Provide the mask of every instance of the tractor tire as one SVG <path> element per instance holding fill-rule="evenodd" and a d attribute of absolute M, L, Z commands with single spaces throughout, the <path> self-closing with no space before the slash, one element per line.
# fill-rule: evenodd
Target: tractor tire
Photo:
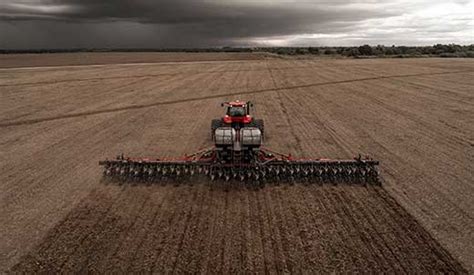
<path fill-rule="evenodd" d="M 211 122 L 211 139 L 214 140 L 215 140 L 215 130 L 220 127 L 222 127 L 223 123 L 221 119 L 213 119 Z"/>
<path fill-rule="evenodd" d="M 264 123 L 263 119 L 254 119 L 250 126 L 258 128 L 260 130 L 262 135 L 262 139 L 266 138 L 265 137 L 264 132 L 265 134 L 264 127 Z"/>

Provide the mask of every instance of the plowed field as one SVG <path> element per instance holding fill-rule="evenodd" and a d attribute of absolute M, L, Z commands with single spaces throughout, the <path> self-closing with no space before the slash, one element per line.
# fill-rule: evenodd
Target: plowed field
<path fill-rule="evenodd" d="M 3 271 L 99 271 L 274 272 L 300 271 L 317 272 L 465 272 L 474 270 L 474 166 L 474 62 L 468 59 L 352 60 L 268 60 L 257 60 L 58 67 L 10 68 L 0 70 L 0 151 L 3 157 L 0 161 L 0 265 Z M 236 98 L 253 100 L 256 106 L 255 115 L 265 120 L 267 129 L 266 147 L 304 157 L 349 158 L 361 152 L 381 161 L 383 187 L 297 185 L 268 186 L 258 191 L 237 185 L 227 190 L 201 182 L 189 182 L 182 186 L 132 186 L 104 185 L 97 160 L 121 153 L 138 156 L 169 156 L 192 152 L 210 144 L 209 135 L 210 120 L 221 115 L 219 102 Z"/>
<path fill-rule="evenodd" d="M 308 186 L 282 187 L 268 187 L 263 190 L 251 191 L 240 186 L 227 192 L 202 184 L 193 186 L 171 187 L 130 187 L 118 188 L 114 186 L 96 189 L 72 211 L 51 231 L 37 248 L 12 269 L 16 272 L 91 272 L 193 272 L 213 273 L 246 272 L 272 273 L 305 272 L 391 272 L 395 273 L 436 271 L 443 272 L 460 272 L 461 268 L 427 233 L 380 188 Z"/>

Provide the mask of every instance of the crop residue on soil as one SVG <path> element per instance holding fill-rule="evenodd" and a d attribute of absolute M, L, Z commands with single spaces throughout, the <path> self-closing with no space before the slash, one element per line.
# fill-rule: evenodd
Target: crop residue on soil
<path fill-rule="evenodd" d="M 268 186 L 261 190 L 251 190 L 242 187 L 232 188 L 227 191 L 202 184 L 192 186 L 171 186 L 133 187 L 103 186 L 95 190 L 74 209 L 53 229 L 39 246 L 21 260 L 11 271 L 18 272 L 155 272 L 199 272 L 216 273 L 255 272 L 264 273 L 299 272 L 324 273 L 333 271 L 347 273 L 359 272 L 386 273 L 415 272 L 460 272 L 464 269 L 427 234 L 425 230 L 379 187 L 342 186 Z"/>
<path fill-rule="evenodd" d="M 41 267 L 52 270 L 149 270 L 232 271 L 236 268 L 247 271 L 307 269 L 311 271 L 363 271 L 362 267 L 377 271 L 397 271 L 458 270 L 438 243 L 470 272 L 474 272 L 474 196 L 473 173 L 474 62 L 467 58 L 365 59 L 282 59 L 259 54 L 219 54 L 86 53 L 47 55 L 4 55 L 0 61 L 0 150 L 4 158 L 0 158 L 0 272 L 37 270 Z M 379 160 L 384 190 L 322 187 L 304 193 L 302 187 L 270 187 L 258 192 L 238 189 L 228 193 L 186 186 L 173 189 L 167 186 L 126 188 L 102 185 L 98 161 L 122 153 L 129 156 L 162 157 L 181 156 L 211 146 L 210 121 L 224 114 L 220 102 L 237 99 L 253 101 L 252 115 L 265 120 L 265 148 L 303 158 L 351 158 L 360 153 Z"/>

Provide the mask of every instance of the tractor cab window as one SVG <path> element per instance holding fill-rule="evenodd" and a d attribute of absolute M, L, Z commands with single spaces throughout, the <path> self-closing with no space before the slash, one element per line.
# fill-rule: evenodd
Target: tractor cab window
<path fill-rule="evenodd" d="M 232 106 L 228 108 L 227 115 L 231 116 L 232 117 L 241 117 L 246 115 L 246 111 L 245 107 L 240 107 L 242 106 L 236 107 L 237 106 Z"/>

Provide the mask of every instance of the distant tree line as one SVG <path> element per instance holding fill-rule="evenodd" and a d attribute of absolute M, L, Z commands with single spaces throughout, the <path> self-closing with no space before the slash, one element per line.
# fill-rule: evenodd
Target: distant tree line
<path fill-rule="evenodd" d="M 378 45 L 376 46 L 364 45 L 356 47 L 294 47 L 266 48 L 266 51 L 282 55 L 323 55 L 332 56 L 337 55 L 342 56 L 359 58 L 370 57 L 442 57 L 474 57 L 474 44 L 470 45 L 445 44 L 437 44 L 432 46 L 390 46 Z"/>
<path fill-rule="evenodd" d="M 195 52 L 199 53 L 208 52 L 266 52 L 281 55 L 309 55 L 332 56 L 340 56 L 357 58 L 380 57 L 468 57 L 474 57 L 474 44 L 468 45 L 446 44 L 437 44 L 432 46 L 386 46 L 382 45 L 372 46 L 368 45 L 345 47 L 230 47 L 208 48 L 161 48 L 157 49 L 153 48 L 115 49 L 91 49 L 87 48 L 69 49 L 36 49 L 26 50 L 0 49 L 0 54 L 27 53 L 65 53 L 88 52 Z"/>

